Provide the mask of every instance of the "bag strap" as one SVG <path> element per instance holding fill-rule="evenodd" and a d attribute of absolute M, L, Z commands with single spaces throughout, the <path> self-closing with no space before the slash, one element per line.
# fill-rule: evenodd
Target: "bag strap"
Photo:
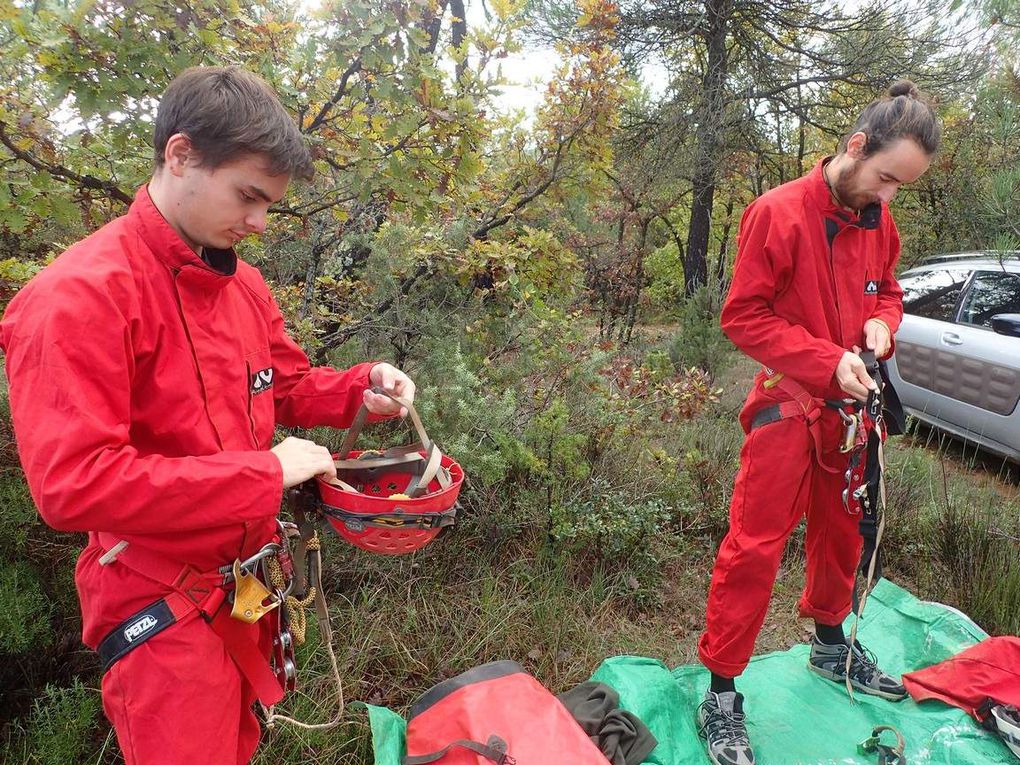
<path fill-rule="evenodd" d="M 472 751 L 497 765 L 516 765 L 516 760 L 507 753 L 507 743 L 496 735 L 491 735 L 486 745 L 472 740 L 460 739 L 452 742 L 442 749 L 431 753 L 420 755 L 408 755 L 403 758 L 402 765 L 427 765 L 438 761 L 455 748 L 462 748 Z"/>

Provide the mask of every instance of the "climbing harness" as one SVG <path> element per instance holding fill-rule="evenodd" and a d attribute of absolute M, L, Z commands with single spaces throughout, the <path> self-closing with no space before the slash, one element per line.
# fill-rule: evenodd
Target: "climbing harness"
<path fill-rule="evenodd" d="M 349 543 L 372 552 L 389 555 L 404 554 L 421 548 L 433 540 L 441 530 L 455 522 L 458 495 L 464 479 L 463 468 L 443 453 L 427 434 L 421 420 L 411 402 L 393 396 L 380 388 L 373 388 L 374 392 L 384 395 L 406 408 L 420 440 L 412 445 L 377 451 L 356 451 L 352 449 L 367 419 L 368 411 L 363 405 L 346 436 L 335 461 L 338 478 L 332 481 L 318 478 L 317 483 L 321 499 L 320 510 L 334 530 Z"/>
<path fill-rule="evenodd" d="M 860 516 L 859 529 L 863 542 L 862 552 L 857 571 L 866 581 L 860 597 L 855 583 L 852 593 L 853 612 L 856 616 L 851 632 L 850 644 L 856 640 L 857 625 L 873 583 L 882 576 L 880 548 L 885 522 L 884 442 L 888 432 L 902 433 L 900 404 L 891 388 L 888 403 L 885 394 L 887 388 L 880 364 L 872 351 L 859 354 L 875 385 L 864 403 L 851 399 L 825 400 L 814 397 L 795 380 L 767 368 L 763 387 L 784 392 L 790 400 L 764 407 L 755 413 L 751 421 L 751 429 L 790 417 L 803 417 L 811 435 L 817 462 L 822 469 L 830 473 L 843 472 L 845 484 L 841 494 L 842 504 L 847 513 Z M 820 419 L 825 408 L 834 409 L 844 425 L 839 451 L 848 456 L 846 468 L 831 465 L 824 460 Z M 851 652 L 847 653 L 846 686 L 852 702 L 853 691 L 850 679 Z M 887 413 L 892 417 L 893 429 L 886 426 Z"/>
<path fill-rule="evenodd" d="M 320 634 L 328 652 L 338 690 L 339 710 L 343 710 L 343 693 L 333 648 L 321 582 L 320 542 L 317 533 L 306 520 L 296 491 L 287 495 L 296 523 L 278 521 L 278 535 L 251 556 L 204 573 L 136 545 L 100 532 L 99 541 L 106 551 L 99 561 L 101 565 L 122 565 L 171 590 L 168 594 L 129 617 L 105 636 L 97 648 L 104 672 L 137 647 L 174 624 L 197 614 L 220 636 L 227 651 L 254 690 L 265 711 L 267 727 L 280 719 L 305 728 L 320 729 L 336 726 L 340 717 L 322 725 L 309 725 L 273 713 L 273 706 L 296 687 L 295 645 L 304 641 L 305 625 L 304 608 L 314 603 L 318 616 Z M 268 662 L 249 626 L 267 618 L 272 641 L 272 651 Z"/>
<path fill-rule="evenodd" d="M 906 765 L 907 761 L 904 754 L 905 748 L 905 739 L 899 731 L 892 726 L 880 725 L 873 728 L 871 737 L 862 742 L 858 746 L 858 753 L 863 755 L 872 754 L 877 754 L 877 765 Z M 889 731 L 896 736 L 896 744 L 891 746 L 881 743 L 880 739 L 882 731 Z"/>
<path fill-rule="evenodd" d="M 226 649 L 263 704 L 271 705 L 283 698 L 293 662 L 292 653 L 282 652 L 268 664 L 249 626 L 264 618 L 270 619 L 271 630 L 282 646 L 288 641 L 286 623 L 278 609 L 288 585 L 276 592 L 266 587 L 268 560 L 279 559 L 289 568 L 288 530 L 280 523 L 278 535 L 248 558 L 204 572 L 149 549 L 102 532 L 97 535 L 99 543 L 106 551 L 99 559 L 100 566 L 121 565 L 168 589 L 168 594 L 132 615 L 104 637 L 97 649 L 105 671 L 140 645 L 174 624 L 200 615 L 222 639 Z"/>

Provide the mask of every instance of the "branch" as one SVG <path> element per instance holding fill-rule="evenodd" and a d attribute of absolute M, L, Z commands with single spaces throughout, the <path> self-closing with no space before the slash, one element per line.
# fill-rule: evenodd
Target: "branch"
<path fill-rule="evenodd" d="M 63 166 L 46 163 L 17 147 L 6 131 L 6 123 L 0 119 L 0 143 L 7 147 L 16 158 L 28 164 L 38 170 L 47 172 L 53 176 L 74 184 L 81 189 L 90 189 L 100 191 L 115 199 L 128 205 L 132 203 L 133 197 L 111 181 L 105 181 L 90 175 L 80 175 Z"/>
<path fill-rule="evenodd" d="M 347 88 L 350 77 L 361 69 L 361 59 L 359 55 L 348 67 L 341 76 L 337 89 L 333 97 L 324 104 L 308 126 L 301 131 L 305 133 L 309 133 L 315 130 L 324 123 L 329 113 L 333 108 L 347 92 Z"/>
<path fill-rule="evenodd" d="M 422 48 L 421 51 L 430 55 L 434 55 L 437 45 L 442 23 L 448 0 L 439 0 L 438 6 L 436 10 L 435 16 L 422 25 L 428 36 L 428 44 Z"/>
<path fill-rule="evenodd" d="M 373 307 L 366 317 L 338 330 L 333 334 L 324 339 L 324 347 L 336 347 L 343 344 L 365 327 L 368 326 L 390 309 L 396 300 L 407 295 L 412 287 L 417 281 L 431 272 L 434 266 L 431 262 L 426 262 L 419 265 L 415 272 L 401 282 L 397 293 L 381 301 Z"/>
<path fill-rule="evenodd" d="M 557 145 L 553 165 L 546 180 L 530 192 L 519 199 L 509 211 L 505 214 L 482 223 L 471 235 L 471 239 L 484 239 L 490 231 L 507 223 L 519 211 L 546 191 L 559 178 L 559 171 L 566 151 L 568 151 L 578 136 L 591 121 L 590 117 L 582 124 L 566 139 Z"/>

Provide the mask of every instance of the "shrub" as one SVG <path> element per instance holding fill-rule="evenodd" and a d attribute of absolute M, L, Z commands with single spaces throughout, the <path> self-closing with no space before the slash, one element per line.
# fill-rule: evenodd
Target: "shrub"
<path fill-rule="evenodd" d="M 651 539 L 655 536 L 669 519 L 670 509 L 659 499 L 634 498 L 615 492 L 601 480 L 589 484 L 585 491 L 552 508 L 551 536 L 560 548 L 572 555 L 592 556 L 617 565 L 626 564 L 636 552 L 647 550 Z"/>
<path fill-rule="evenodd" d="M 76 677 L 71 687 L 62 689 L 48 684 L 42 695 L 34 704 L 28 725 L 29 762 L 41 765 L 65 765 L 84 761 L 86 754 L 90 753 L 92 737 L 101 708 L 99 693 L 93 689 L 86 688 Z"/>
<path fill-rule="evenodd" d="M 51 604 L 45 595 L 38 574 L 29 566 L 22 562 L 0 565 L 0 654 L 13 655 L 44 647 L 52 641 L 52 631 L 50 627 Z"/>
<path fill-rule="evenodd" d="M 678 370 L 695 367 L 703 370 L 714 380 L 733 359 L 732 345 L 722 332 L 718 312 L 721 301 L 718 287 L 703 287 L 682 303 L 679 310 L 679 328 L 670 346 L 670 357 Z"/>

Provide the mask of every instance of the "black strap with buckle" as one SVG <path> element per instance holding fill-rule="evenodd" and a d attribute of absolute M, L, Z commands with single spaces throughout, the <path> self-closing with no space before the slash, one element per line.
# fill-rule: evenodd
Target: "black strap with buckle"
<path fill-rule="evenodd" d="M 456 505 L 445 511 L 439 512 L 415 513 L 403 513 L 398 511 L 391 513 L 383 513 L 372 515 L 351 512 L 325 503 L 320 503 L 321 511 L 326 515 L 344 522 L 353 530 L 359 530 L 366 527 L 381 528 L 402 528 L 413 527 L 424 530 L 429 530 L 454 525 L 457 511 Z"/>

